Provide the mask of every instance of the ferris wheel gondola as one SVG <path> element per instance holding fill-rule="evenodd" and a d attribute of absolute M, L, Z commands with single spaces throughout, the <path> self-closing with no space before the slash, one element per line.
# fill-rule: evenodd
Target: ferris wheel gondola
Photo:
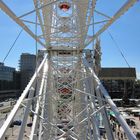
<path fill-rule="evenodd" d="M 68 11 L 69 10 L 71 6 L 70 3 L 66 2 L 60 2 L 59 7 L 60 9 L 64 11 Z"/>

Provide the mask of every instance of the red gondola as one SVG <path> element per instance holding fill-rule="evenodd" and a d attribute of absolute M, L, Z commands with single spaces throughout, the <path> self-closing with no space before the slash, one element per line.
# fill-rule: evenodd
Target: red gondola
<path fill-rule="evenodd" d="M 64 11 L 68 11 L 70 8 L 70 4 L 67 2 L 62 2 L 59 4 L 59 8 Z"/>

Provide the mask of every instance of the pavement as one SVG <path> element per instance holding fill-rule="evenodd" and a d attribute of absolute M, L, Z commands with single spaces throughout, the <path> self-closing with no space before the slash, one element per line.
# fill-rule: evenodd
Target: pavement
<path fill-rule="evenodd" d="M 11 107 L 9 102 L 5 102 L 4 104 L 3 102 L 4 106 L 0 107 L 0 129 L 1 127 L 5 121 L 10 112 L 13 107 L 12 105 Z M 18 134 L 20 130 L 20 126 L 17 126 L 15 124 L 13 128 L 9 128 L 6 134 L 5 133 L 5 137 L 9 138 L 6 140 L 16 140 L 18 136 L 17 134 Z M 20 108 L 17 113 L 15 117 L 14 116 L 14 120 L 22 120 L 23 116 L 23 112 L 24 112 L 23 108 Z M 32 129 L 26 126 L 25 132 L 24 135 L 24 140 L 29 140 L 29 136 L 28 138 L 29 133 L 31 130 Z M 31 122 L 31 118 L 29 116 L 27 123 L 30 123 Z M 5 112 L 7 113 L 2 113 Z"/>
<path fill-rule="evenodd" d="M 6 140 L 16 140 L 18 136 L 19 135 L 17 135 L 20 129 L 20 126 L 14 126 L 13 128 L 9 128 L 7 133 L 6 134 L 6 135 L 8 139 Z M 115 140 L 128 140 L 128 139 L 125 134 L 122 128 L 120 127 L 118 126 L 120 125 L 116 125 L 115 128 L 114 134 Z M 129 115 L 130 118 L 135 122 L 136 126 L 130 127 L 135 135 L 137 135 L 137 133 L 140 133 L 140 118 L 138 117 L 132 116 L 134 115 Z M 9 112 L 5 113 L 2 113 L 0 112 L 0 127 L 1 127 L 7 117 L 8 116 Z M 20 108 L 17 113 L 14 119 L 15 120 L 22 120 L 23 114 L 23 110 L 24 112 L 23 108 Z M 24 140 L 29 140 L 29 133 L 31 130 L 31 128 L 26 126 L 26 128 L 24 134 Z M 105 135 L 101 137 L 101 140 L 106 140 L 106 135 Z M 27 123 L 31 123 L 31 119 L 29 116 L 28 121 Z M 127 108 L 120 108 L 121 111 L 123 111 Z M 3 109 L 3 108 L 4 107 L 0 107 L 0 111 Z M 7 107 L 9 107 L 8 103 L 7 102 Z M 140 138 L 136 138 L 139 140 L 140 140 Z M 6 106 L 4 106 L 5 109 Z"/>

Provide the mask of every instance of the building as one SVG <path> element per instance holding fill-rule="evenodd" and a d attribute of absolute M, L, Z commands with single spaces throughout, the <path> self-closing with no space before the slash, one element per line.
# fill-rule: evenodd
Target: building
<path fill-rule="evenodd" d="M 103 84 L 109 93 L 112 98 L 120 98 L 127 99 L 134 96 L 134 85 L 136 78 L 136 72 L 135 68 L 101 68 L 100 73 L 99 71 L 99 76 Z"/>
<path fill-rule="evenodd" d="M 13 73 L 15 70 L 16 69 L 8 66 L 5 66 L 4 63 L 0 63 L 0 80 L 11 81 L 13 81 Z"/>
<path fill-rule="evenodd" d="M 20 96 L 20 72 L 16 72 L 18 71 L 14 70 L 16 69 L 8 66 L 5 66 L 4 63 L 0 63 L 0 101 L 2 101 L 8 98 L 16 98 Z"/>
<path fill-rule="evenodd" d="M 24 90 L 28 83 L 34 73 L 36 66 L 36 55 L 31 54 L 27 53 L 22 53 L 20 57 L 20 64 L 21 78 L 21 90 Z"/>
<path fill-rule="evenodd" d="M 13 84 L 14 78 L 14 76 L 15 68 L 9 67 L 10 66 L 5 66 L 4 63 L 0 63 L 0 88 L 1 92 L 3 90 L 9 90 L 14 88 Z"/>
<path fill-rule="evenodd" d="M 14 89 L 20 90 L 21 79 L 21 75 L 20 71 L 14 71 L 13 76 L 13 83 Z"/>
<path fill-rule="evenodd" d="M 140 80 L 137 80 L 135 83 L 135 87 L 134 98 L 136 99 L 140 99 Z"/>

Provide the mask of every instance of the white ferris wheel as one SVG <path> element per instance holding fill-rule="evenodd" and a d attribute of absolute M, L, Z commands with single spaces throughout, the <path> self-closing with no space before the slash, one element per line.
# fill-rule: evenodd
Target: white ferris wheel
<path fill-rule="evenodd" d="M 4 140 L 7 132 L 11 123 L 21 106 L 24 108 L 24 113 L 22 121 L 23 122 L 19 129 L 16 139 L 21 140 L 25 139 L 36 140 L 102 140 L 101 127 L 103 127 L 105 131 L 105 137 L 109 140 L 114 140 L 116 139 L 112 130 L 111 122 L 108 113 L 108 107 L 114 112 L 116 119 L 126 134 L 129 140 L 136 140 L 136 138 L 119 112 L 116 106 L 111 99 L 108 93 L 103 86 L 98 77 L 98 72 L 100 68 L 100 42 L 98 37 L 133 5 L 138 0 L 127 0 L 127 2 L 111 17 L 101 12 L 96 10 L 96 0 L 33 0 L 35 9 L 28 12 L 18 17 L 15 12 L 11 10 L 3 0 L 0 0 L 0 8 L 32 37 L 36 40 L 36 42 L 45 48 L 40 52 L 37 63 L 37 68 L 32 78 L 27 86 L 0 130 L 0 139 Z M 26 126 L 31 112 L 33 116 L 32 126 L 28 133 L 28 137 L 25 137 Z M 30 23 L 35 25 L 41 29 L 41 35 L 37 35 L 26 25 Z M 36 22 L 23 19 L 32 14 L 32 13 L 36 13 Z M 93 20 L 96 13 L 103 17 L 103 20 L 97 22 Z M 86 47 L 92 44 L 92 50 L 86 49 Z M 94 31 L 95 25 L 98 25 L 101 24 L 98 29 Z M 97 39 L 96 43 L 93 42 Z"/>

